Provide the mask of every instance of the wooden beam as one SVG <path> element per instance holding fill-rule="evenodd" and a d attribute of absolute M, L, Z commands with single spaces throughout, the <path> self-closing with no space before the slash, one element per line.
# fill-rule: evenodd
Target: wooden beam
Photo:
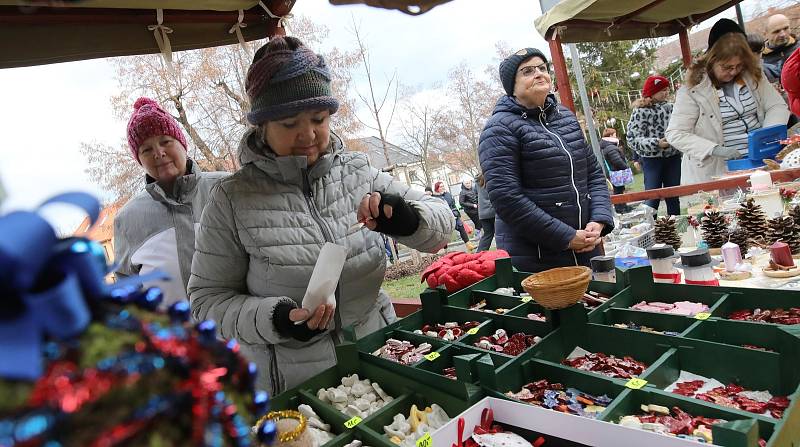
<path fill-rule="evenodd" d="M 686 196 L 704 191 L 710 191 L 724 189 L 747 188 L 750 172 L 743 174 L 709 182 L 663 188 L 611 196 L 611 200 L 613 204 L 620 204 L 651 199 L 664 199 L 674 197 Z M 800 177 L 800 168 L 795 168 L 775 171 L 770 171 L 773 183 L 786 182 L 794 181 Z"/>
<path fill-rule="evenodd" d="M 557 89 L 561 103 L 567 107 L 575 113 L 575 106 L 564 56 L 560 38 L 557 36 L 548 39 L 553 64 L 556 77 Z"/>
<path fill-rule="evenodd" d="M 688 32 L 686 28 L 682 28 L 679 33 L 679 37 L 680 45 L 684 68 L 689 68 L 692 61 L 692 57 L 689 39 Z"/>
<path fill-rule="evenodd" d="M 137 24 L 148 25 L 156 22 L 156 10 L 108 8 L 37 8 L 33 13 L 21 13 L 17 7 L 0 7 L 0 25 L 55 25 L 78 24 Z M 164 23 L 235 23 L 239 15 L 236 11 L 222 12 L 224 11 L 164 10 Z M 244 23 L 255 23 L 270 20 L 262 8 L 245 10 Z"/>

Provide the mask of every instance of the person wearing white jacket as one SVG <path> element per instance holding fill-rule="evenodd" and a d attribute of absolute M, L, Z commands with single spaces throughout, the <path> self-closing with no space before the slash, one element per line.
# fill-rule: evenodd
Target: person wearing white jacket
<path fill-rule="evenodd" d="M 677 93 L 672 115 L 665 135 L 668 143 L 684 153 L 681 170 L 682 185 L 705 182 L 722 175 L 727 171 L 726 161 L 747 155 L 747 136 L 749 132 L 764 127 L 788 123 L 789 113 L 786 103 L 765 78 L 758 59 L 750 50 L 744 34 L 735 22 L 722 18 L 712 29 L 709 35 L 709 50 L 692 64 L 687 74 L 687 82 Z"/>

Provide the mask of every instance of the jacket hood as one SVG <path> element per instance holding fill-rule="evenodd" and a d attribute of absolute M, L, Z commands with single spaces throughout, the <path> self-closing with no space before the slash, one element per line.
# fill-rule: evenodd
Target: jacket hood
<path fill-rule="evenodd" d="M 198 165 L 187 157 L 186 173 L 175 180 L 172 191 L 165 191 L 162 186 L 158 184 L 154 178 L 146 174 L 145 175 L 146 184 L 145 189 L 152 198 L 158 202 L 176 205 L 181 205 L 184 198 L 191 195 L 195 189 L 197 185 L 201 171 Z"/>
<path fill-rule="evenodd" d="M 341 138 L 333 132 L 330 133 L 329 151 L 320 156 L 315 164 L 309 168 L 306 156 L 277 156 L 264 142 L 257 128 L 252 128 L 245 132 L 240 142 L 238 151 L 239 159 L 241 166 L 252 164 L 274 179 L 287 183 L 302 185 L 304 171 L 308 172 L 309 178 L 314 179 L 322 177 L 328 173 L 335 158 L 339 156 L 343 150 L 343 144 Z"/>
<path fill-rule="evenodd" d="M 558 102 L 552 93 L 547 95 L 544 106 L 543 107 L 527 108 L 520 104 L 515 97 L 505 95 L 500 97 L 497 102 L 494 109 L 493 114 L 504 113 L 510 113 L 518 115 L 522 115 L 524 113 L 528 115 L 539 115 L 541 112 L 548 116 L 554 113 L 558 110 Z"/>

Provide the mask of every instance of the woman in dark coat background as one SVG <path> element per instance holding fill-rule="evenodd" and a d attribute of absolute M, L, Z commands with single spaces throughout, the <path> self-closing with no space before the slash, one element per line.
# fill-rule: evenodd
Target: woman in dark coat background
<path fill-rule="evenodd" d="M 619 140 L 615 129 L 611 128 L 606 128 L 603 132 L 603 136 L 600 142 L 601 153 L 607 166 L 610 171 L 616 171 L 628 169 L 629 167 L 623 151 L 619 144 Z M 630 212 L 630 207 L 625 204 L 613 205 L 617 213 Z M 613 194 L 623 194 L 625 191 L 625 185 L 619 186 L 613 185 Z"/>
<path fill-rule="evenodd" d="M 476 186 L 478 198 L 478 213 L 482 228 L 481 236 L 479 242 L 477 252 L 489 250 L 495 234 L 495 211 L 488 196 L 485 186 L 485 178 L 483 174 L 479 174 L 476 180 Z"/>
<path fill-rule="evenodd" d="M 500 77 L 506 94 L 500 98 L 480 137 L 479 156 L 488 194 L 496 212 L 496 246 L 511 253 L 513 265 L 520 270 L 534 272 L 567 265 L 589 265 L 589 259 L 599 254 L 601 237 L 613 230 L 613 213 L 604 174 L 586 141 L 575 115 L 565 107 L 559 105 L 550 92 L 552 85 L 546 57 L 538 49 L 526 48 L 506 58 L 500 65 Z"/>
<path fill-rule="evenodd" d="M 459 195 L 459 203 L 466 214 L 473 222 L 475 230 L 479 232 L 482 230 L 482 225 L 479 216 L 478 194 L 472 179 L 467 179 L 462 181 L 461 188 Z"/>

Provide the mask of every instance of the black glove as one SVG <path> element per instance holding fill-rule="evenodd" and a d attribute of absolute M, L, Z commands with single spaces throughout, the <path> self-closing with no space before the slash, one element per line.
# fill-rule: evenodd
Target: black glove
<path fill-rule="evenodd" d="M 381 193 L 381 199 L 379 205 L 379 216 L 375 219 L 376 223 L 375 231 L 392 236 L 410 236 L 418 229 L 420 217 L 418 211 L 410 205 L 401 197 L 395 194 L 385 194 Z M 384 213 L 384 205 L 388 205 L 392 207 L 392 217 L 388 219 Z"/>
<path fill-rule="evenodd" d="M 325 332 L 319 329 L 315 330 L 310 329 L 306 323 L 298 324 L 290 320 L 289 315 L 290 311 L 298 307 L 296 304 L 282 301 L 275 306 L 273 314 L 273 323 L 278 333 L 284 336 L 291 337 L 299 341 L 307 341 L 315 336 Z"/>

